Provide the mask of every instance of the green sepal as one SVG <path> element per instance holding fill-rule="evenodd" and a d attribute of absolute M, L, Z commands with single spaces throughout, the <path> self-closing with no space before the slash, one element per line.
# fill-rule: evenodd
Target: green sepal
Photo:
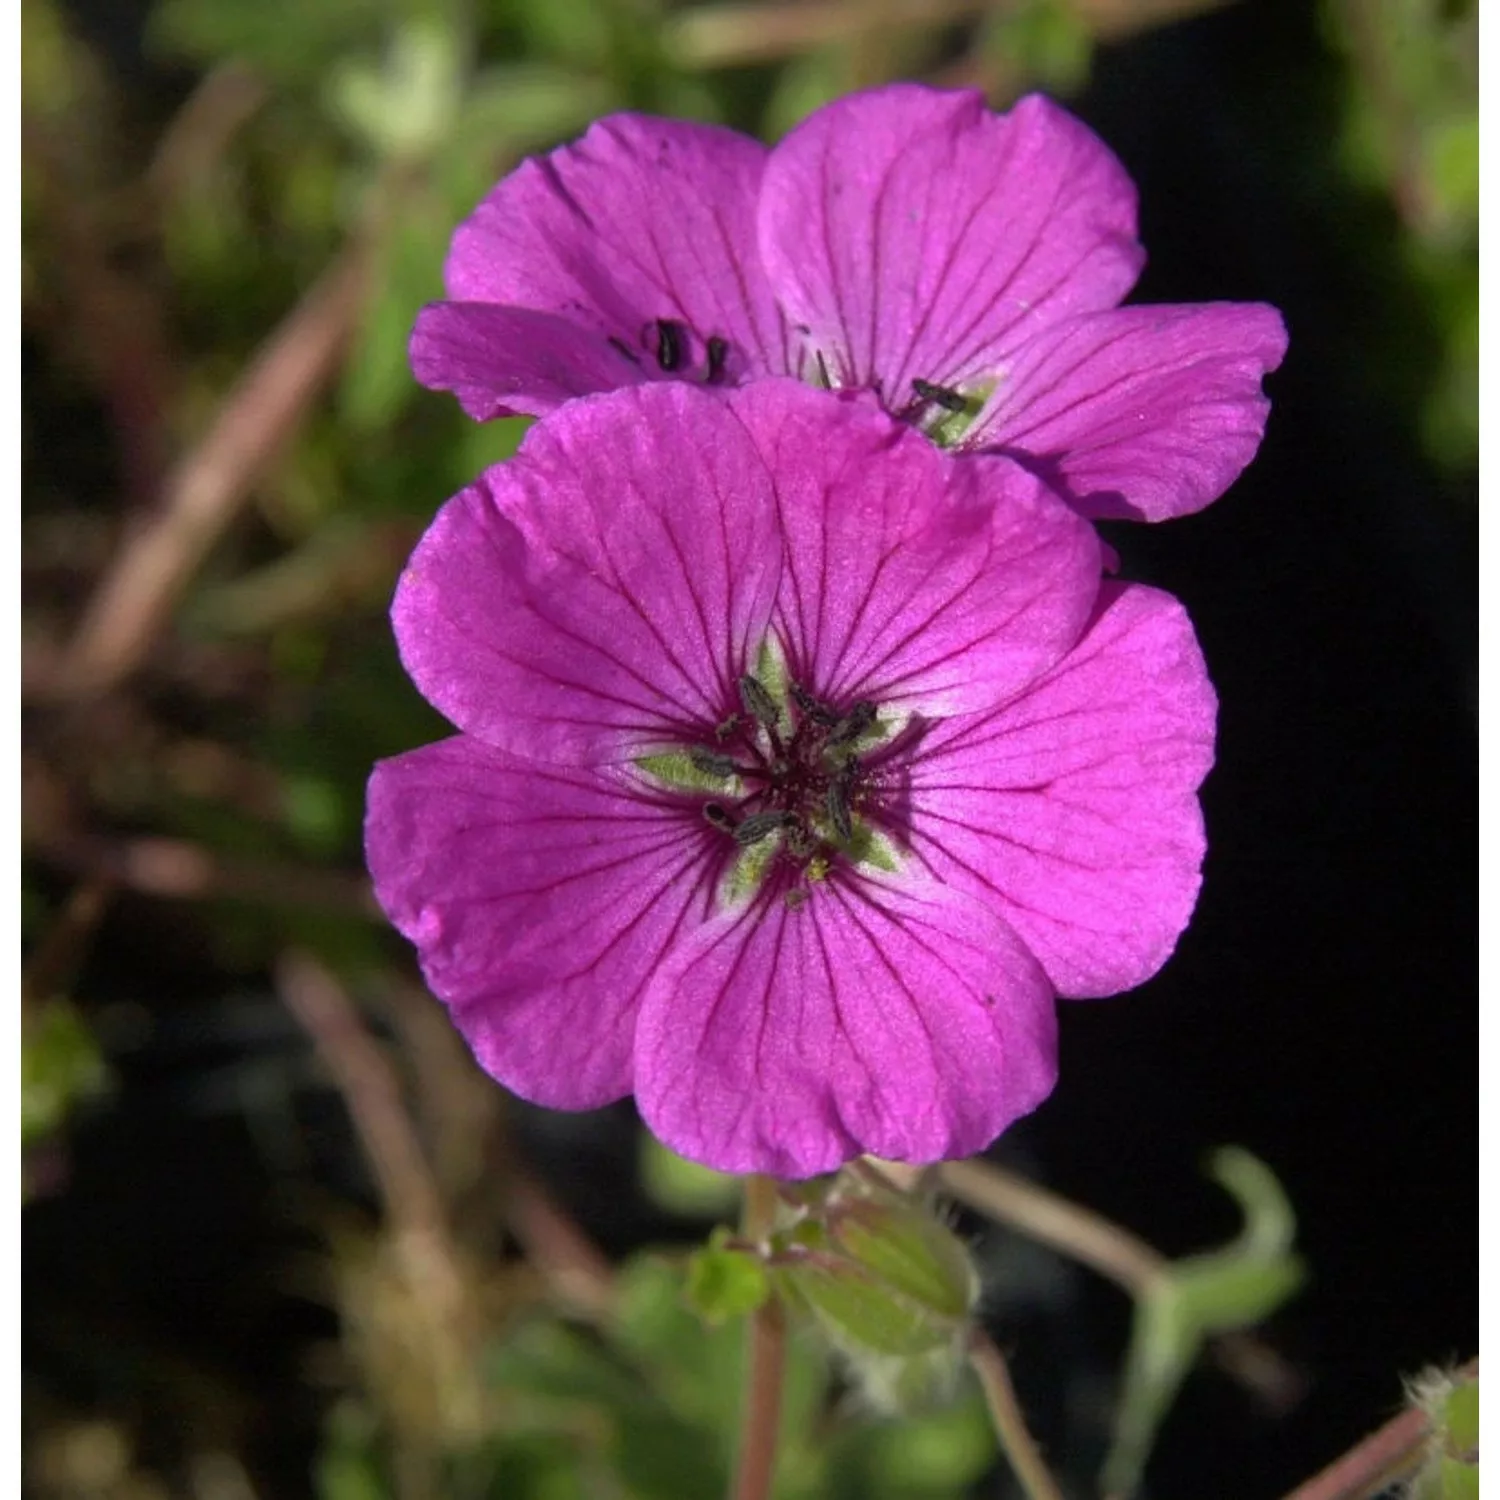
<path fill-rule="evenodd" d="M 778 1288 L 786 1288 L 794 1304 L 807 1308 L 831 1344 L 855 1361 L 863 1354 L 909 1358 L 945 1347 L 953 1343 L 960 1326 L 958 1321 L 921 1304 L 851 1260 L 836 1255 L 808 1252 L 789 1256 L 773 1267 L 772 1275 Z"/>
<path fill-rule="evenodd" d="M 955 1326 L 970 1315 L 979 1284 L 964 1245 L 952 1231 L 931 1215 L 893 1195 L 888 1202 L 859 1199 L 839 1205 L 829 1216 L 829 1233 L 833 1245 L 888 1286 Z"/>

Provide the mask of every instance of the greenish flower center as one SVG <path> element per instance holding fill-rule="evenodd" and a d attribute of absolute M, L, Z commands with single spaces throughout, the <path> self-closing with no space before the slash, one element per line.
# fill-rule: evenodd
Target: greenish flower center
<path fill-rule="evenodd" d="M 708 741 L 642 757 L 635 764 L 654 779 L 680 791 L 707 794 L 699 807 L 706 824 L 724 839 L 729 858 L 723 896 L 737 906 L 774 878 L 789 909 L 799 908 L 839 864 L 895 870 L 895 851 L 869 822 L 881 792 L 882 776 L 866 759 L 890 734 L 893 726 L 867 698 L 830 704 L 788 677 L 776 651 L 763 648 L 755 672 L 738 678 L 738 706 L 716 725 Z"/>

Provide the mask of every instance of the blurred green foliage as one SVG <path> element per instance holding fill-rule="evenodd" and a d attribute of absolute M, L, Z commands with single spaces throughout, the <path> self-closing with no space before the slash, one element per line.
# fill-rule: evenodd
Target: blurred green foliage
<path fill-rule="evenodd" d="M 1341 163 L 1350 180 L 1378 192 L 1396 209 L 1402 231 L 1397 247 L 1398 269 L 1422 303 L 1443 354 L 1438 374 L 1427 389 L 1413 389 L 1399 380 L 1405 365 L 1396 349 L 1375 350 L 1379 365 L 1390 373 L 1398 395 L 1416 406 L 1416 420 L 1430 456 L 1457 471 L 1474 465 L 1478 451 L 1478 3 L 1467 0 L 1323 0 L 1325 30 L 1348 64 L 1343 76 Z"/>
<path fill-rule="evenodd" d="M 484 1358 L 484 1380 L 494 1414 L 491 1434 L 467 1449 L 443 1454 L 435 1467 L 440 1494 L 570 1500 L 607 1493 L 639 1500 L 718 1500 L 725 1492 L 739 1424 L 744 1328 L 742 1319 L 709 1326 L 687 1309 L 682 1270 L 661 1257 L 643 1253 L 620 1268 L 614 1313 L 601 1329 L 590 1330 L 545 1318 L 528 1318 L 490 1348 Z M 941 1415 L 897 1424 L 867 1421 L 829 1425 L 826 1410 L 829 1368 L 810 1340 L 793 1340 L 786 1376 L 777 1494 L 785 1500 L 943 1500 L 961 1495 L 993 1462 L 994 1448 L 986 1416 L 974 1391 Z M 351 1400 L 331 1410 L 317 1469 L 320 1500 L 383 1500 L 398 1494 L 380 1420 L 367 1407 Z"/>

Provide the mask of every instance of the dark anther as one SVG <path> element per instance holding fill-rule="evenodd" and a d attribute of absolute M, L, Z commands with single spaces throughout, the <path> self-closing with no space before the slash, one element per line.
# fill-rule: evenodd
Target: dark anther
<path fill-rule="evenodd" d="M 795 814 L 784 811 L 775 810 L 755 813 L 748 816 L 734 829 L 734 836 L 737 844 L 743 847 L 755 844 L 783 828 L 797 825 L 798 820 Z"/>
<path fill-rule="evenodd" d="M 838 722 L 838 715 L 816 699 L 798 684 L 792 683 L 789 689 L 804 717 L 824 727 L 830 727 Z"/>
<path fill-rule="evenodd" d="M 836 780 L 829 785 L 826 802 L 828 815 L 837 837 L 846 843 L 853 838 L 852 812 L 849 799 L 849 788 L 841 780 Z"/>
<path fill-rule="evenodd" d="M 952 413 L 961 414 L 968 410 L 968 400 L 962 393 L 955 389 L 921 379 L 913 379 L 912 386 L 917 396 L 925 401 L 929 401 Z"/>
<path fill-rule="evenodd" d="M 695 769 L 705 774 L 720 777 L 727 777 L 735 775 L 742 769 L 732 757 L 721 753 L 717 753 L 700 746 L 694 746 L 689 749 L 689 760 Z"/>
<path fill-rule="evenodd" d="M 747 674 L 740 677 L 738 685 L 743 702 L 750 715 L 766 726 L 774 729 L 779 719 L 779 714 L 776 703 L 764 686 L 755 678 Z"/>
<path fill-rule="evenodd" d="M 834 747 L 856 740 L 875 722 L 877 706 L 869 700 L 858 700 L 842 720 L 836 724 L 828 738 L 828 746 Z"/>
<path fill-rule="evenodd" d="M 706 802 L 702 808 L 702 815 L 705 821 L 717 830 L 727 833 L 735 833 L 736 827 L 733 818 L 723 806 L 716 802 Z"/>
<path fill-rule="evenodd" d="M 711 385 L 720 383 L 725 376 L 727 360 L 730 349 L 728 341 L 720 335 L 713 335 L 708 338 L 706 348 L 706 366 L 705 382 Z"/>
<path fill-rule="evenodd" d="M 607 337 L 607 343 L 632 364 L 639 365 L 640 361 L 635 352 L 622 340 L 614 336 Z"/>
<path fill-rule="evenodd" d="M 731 737 L 740 726 L 740 714 L 730 714 L 727 718 L 718 724 L 714 730 L 714 737 L 721 742 Z"/>
<path fill-rule="evenodd" d="M 826 801 L 828 816 L 839 839 L 847 843 L 853 836 L 851 797 L 853 785 L 860 767 L 857 758 L 852 756 L 839 769 L 829 786 Z"/>
<path fill-rule="evenodd" d="M 675 372 L 683 365 L 687 351 L 687 327 L 680 322 L 668 319 L 656 319 L 655 324 L 657 339 L 655 356 L 661 369 L 666 372 Z"/>

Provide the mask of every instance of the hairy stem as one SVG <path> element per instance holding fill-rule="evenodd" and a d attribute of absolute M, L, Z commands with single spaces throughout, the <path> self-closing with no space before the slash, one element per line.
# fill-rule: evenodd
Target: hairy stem
<path fill-rule="evenodd" d="M 1433 1422 L 1426 1411 L 1413 1406 L 1399 1414 L 1286 1496 L 1284 1500 L 1362 1500 L 1384 1493 L 1394 1483 L 1413 1474 L 1428 1454 Z M 1477 1376 L 1478 1363 L 1476 1358 L 1461 1369 L 1464 1376 Z"/>
<path fill-rule="evenodd" d="M 1124 1229 L 1014 1173 L 986 1162 L 972 1160 L 945 1163 L 940 1169 L 941 1183 L 954 1197 L 991 1218 L 1010 1225 L 1024 1234 L 1081 1262 L 1138 1297 L 1150 1290 L 1166 1275 L 1167 1263 L 1153 1248 Z"/>
<path fill-rule="evenodd" d="M 730 1500 L 770 1500 L 773 1490 L 780 1421 L 786 1349 L 785 1311 L 774 1297 L 757 1310 L 751 1321 L 747 1354 L 745 1393 L 737 1460 Z M 774 1180 L 756 1175 L 746 1178 L 742 1231 L 746 1240 L 756 1243 L 762 1242 L 772 1227 L 778 1199 Z"/>
<path fill-rule="evenodd" d="M 1063 1500 L 1062 1493 L 1046 1466 L 1026 1426 L 1005 1361 L 997 1346 L 977 1327 L 971 1334 L 968 1354 L 971 1365 L 979 1379 L 1000 1446 L 1029 1500 Z"/>

